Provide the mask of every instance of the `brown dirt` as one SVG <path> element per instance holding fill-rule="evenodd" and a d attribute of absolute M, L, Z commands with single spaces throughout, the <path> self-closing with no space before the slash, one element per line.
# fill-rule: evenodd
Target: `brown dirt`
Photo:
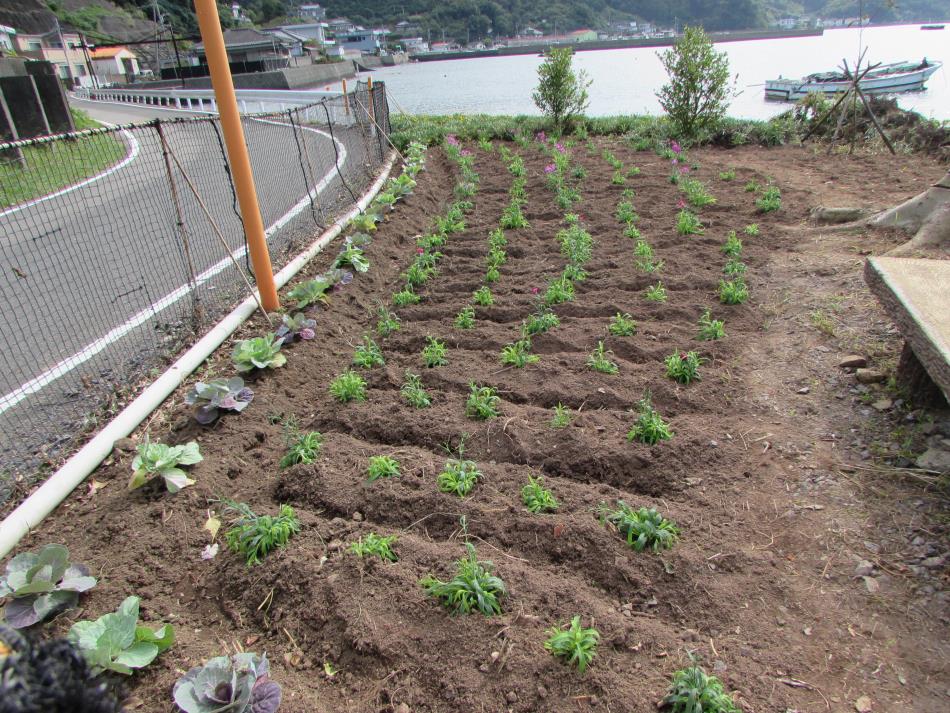
<path fill-rule="evenodd" d="M 327 382 L 349 364 L 355 342 L 375 325 L 375 306 L 387 304 L 414 252 L 414 239 L 450 201 L 454 170 L 438 149 L 432 151 L 416 192 L 387 218 L 367 252 L 373 268 L 337 294 L 318 316 L 317 339 L 291 348 L 286 367 L 255 379 L 256 399 L 246 411 L 203 430 L 189 421 L 180 392 L 150 422 L 151 435 L 177 442 L 198 437 L 206 460 L 191 470 L 198 483 L 177 496 L 124 490 L 132 454 L 119 452 L 93 476 L 105 488 L 72 496 L 22 547 L 61 540 L 102 579 L 69 619 L 101 615 L 131 592 L 142 596 L 144 618 L 175 623 L 178 643 L 132 682 L 141 711 L 171 711 L 170 686 L 192 664 L 240 646 L 269 653 L 289 712 L 650 711 L 691 654 L 724 680 L 748 711 L 847 711 L 865 694 L 879 711 L 945 711 L 948 683 L 946 566 L 924 587 L 905 564 L 911 538 L 922 532 L 946 550 L 945 504 L 925 474 L 914 477 L 857 454 L 878 442 L 885 457 L 894 425 L 925 418 L 905 404 L 879 416 L 836 365 L 842 353 L 858 350 L 891 367 L 901 346 L 861 282 L 862 253 L 887 251 L 901 240 L 897 236 L 819 231 L 806 225 L 808 210 L 817 203 L 891 205 L 913 195 L 944 173 L 940 165 L 919 158 L 864 155 L 826 159 L 805 148 L 700 150 L 690 155 L 718 203 L 701 211 L 706 235 L 687 239 L 674 233 L 679 191 L 667 182 L 667 162 L 614 141 L 603 141 L 643 175 L 628 179 L 644 232 L 663 261 L 668 304 L 644 301 L 643 289 L 656 280 L 635 270 L 631 246 L 613 216 L 622 188 L 610 185 L 611 167 L 578 144 L 574 158 L 589 170 L 579 211 L 597 246 L 575 302 L 556 308 L 563 326 L 534 340 L 542 361 L 523 370 L 502 369 L 497 356 L 537 300 L 531 292 L 563 269 L 554 234 L 563 225 L 543 178 L 544 157 L 534 147 L 521 151 L 529 168 L 529 229 L 509 231 L 509 259 L 494 290 L 495 307 L 477 309 L 476 329 L 460 333 L 451 323 L 483 275 L 487 233 L 497 224 L 511 180 L 496 154 L 476 153 L 482 184 L 465 232 L 450 239 L 437 277 L 420 305 L 399 310 L 403 329 L 382 341 L 387 366 L 369 372 L 368 401 L 340 406 L 329 398 Z M 221 496 L 245 501 L 260 513 L 290 502 L 304 524 L 289 546 L 252 569 L 224 549 L 211 563 L 198 556 L 210 539 L 201 526 Z M 429 572 L 445 578 L 462 552 L 461 515 L 482 559 L 492 559 L 510 591 L 501 617 L 450 617 L 417 583 Z M 635 553 L 594 517 L 599 502 L 655 506 L 682 527 L 682 541 L 663 555 Z M 603 638 L 591 671 L 581 677 L 544 652 L 545 631 L 579 613 Z M 715 299 L 726 232 L 759 222 L 762 235 L 744 240 L 753 299 L 746 306 L 726 307 Z M 466 500 L 438 492 L 435 479 L 446 457 L 441 446 L 462 436 L 485 476 Z M 284 449 L 279 416 L 291 414 L 326 437 L 319 462 L 282 471 L 276 467 Z M 616 377 L 592 373 L 583 363 L 615 311 L 630 312 L 640 324 L 635 337 L 605 339 L 621 369 Z M 646 390 L 677 435 L 655 448 L 626 441 L 636 403 Z M 369 531 L 399 534 L 397 563 L 364 562 L 345 551 L 348 544 Z M 684 388 L 665 378 L 662 360 L 668 353 L 697 348 L 706 359 L 701 381 Z M 469 381 L 496 386 L 502 398 L 501 417 L 483 424 L 464 417 Z M 532 515 L 520 504 L 520 487 L 541 472 L 563 505 L 556 515 Z M 760 216 L 743 184 L 771 176 L 782 189 L 783 210 Z M 434 399 L 428 410 L 413 410 L 400 400 L 399 385 L 407 367 L 421 374 Z M 403 464 L 402 478 L 367 484 L 367 459 L 390 454 Z M 706 306 L 726 321 L 727 338 L 718 342 L 696 341 L 696 322 Z M 427 335 L 442 337 L 449 345 L 449 366 L 424 370 L 419 355 Z M 568 429 L 550 429 L 551 408 L 560 401 L 577 411 Z M 859 558 L 875 563 L 875 593 L 853 571 Z M 228 373 L 228 348 L 207 366 L 201 378 Z M 809 319 L 816 309 L 827 315 L 836 336 L 819 333 Z M 257 317 L 238 337 L 264 331 Z M 732 165 L 736 180 L 723 183 L 717 173 Z M 310 269 L 319 273 L 333 257 L 323 254 Z"/>

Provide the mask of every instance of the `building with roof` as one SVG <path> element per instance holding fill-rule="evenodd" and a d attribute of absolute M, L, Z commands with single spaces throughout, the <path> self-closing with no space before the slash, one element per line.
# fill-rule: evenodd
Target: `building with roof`
<path fill-rule="evenodd" d="M 226 51 L 230 62 L 234 63 L 265 62 L 274 66 L 286 66 L 292 51 L 293 43 L 269 33 L 250 28 L 234 28 L 223 31 Z M 203 43 L 196 43 L 195 50 L 204 63 L 205 52 Z"/>
<path fill-rule="evenodd" d="M 321 21 L 325 19 L 326 15 L 326 10 L 320 4 L 302 4 L 298 7 L 297 14 L 299 17 L 315 21 Z"/>
<path fill-rule="evenodd" d="M 90 69 L 82 42 L 78 33 L 70 32 L 55 33 L 51 32 L 44 34 L 33 34 L 17 33 L 14 37 L 13 48 L 19 56 L 30 59 L 49 61 L 55 65 L 60 79 L 69 80 L 72 76 L 75 86 L 93 87 Z"/>
<path fill-rule="evenodd" d="M 17 33 L 14 28 L 0 24 L 0 52 L 13 52 L 15 48 L 14 46 L 15 38 Z"/>
<path fill-rule="evenodd" d="M 96 78 L 100 84 L 104 84 L 129 81 L 141 73 L 137 56 L 125 47 L 104 47 L 94 49 L 89 52 L 90 61 Z"/>

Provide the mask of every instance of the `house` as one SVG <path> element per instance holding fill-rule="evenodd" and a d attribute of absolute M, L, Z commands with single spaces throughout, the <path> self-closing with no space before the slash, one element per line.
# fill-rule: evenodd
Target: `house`
<path fill-rule="evenodd" d="M 261 32 L 271 35 L 284 44 L 289 50 L 291 56 L 296 57 L 304 56 L 306 52 L 303 46 L 308 42 L 308 38 L 304 37 L 296 32 L 296 26 L 285 26 L 287 27 L 265 28 Z"/>
<path fill-rule="evenodd" d="M 333 34 L 344 34 L 352 32 L 362 28 L 353 23 L 346 18 L 336 18 L 328 21 L 327 26 L 328 31 Z"/>
<path fill-rule="evenodd" d="M 110 83 L 127 81 L 140 74 L 140 69 L 137 56 L 125 47 L 104 47 L 90 50 L 89 55 L 94 72 L 99 83 Z"/>
<path fill-rule="evenodd" d="M 90 69 L 87 63 L 87 57 L 78 33 L 66 32 L 59 34 L 54 32 L 43 34 L 31 34 L 19 33 L 15 35 L 14 49 L 19 56 L 31 59 L 49 61 L 55 65 L 60 79 L 69 81 L 71 79 L 74 86 L 93 87 Z"/>
<path fill-rule="evenodd" d="M 365 54 L 375 54 L 386 41 L 386 37 L 390 34 L 388 30 L 380 30 L 355 30 L 352 32 L 343 34 L 337 33 L 336 40 L 338 44 L 348 51 L 357 50 Z"/>
<path fill-rule="evenodd" d="M 399 41 L 400 43 L 408 54 L 417 54 L 429 52 L 429 44 L 421 37 L 413 37 L 411 38 L 404 38 Z"/>
<path fill-rule="evenodd" d="M 270 34 L 251 28 L 244 28 L 236 29 L 232 28 L 223 32 L 226 51 L 230 62 L 265 62 L 277 67 L 286 67 L 291 54 L 291 48 L 282 40 Z M 203 43 L 197 43 L 194 48 L 200 59 L 206 55 Z"/>
<path fill-rule="evenodd" d="M 289 25 L 285 24 L 262 29 L 262 31 L 268 33 L 274 33 L 283 32 L 288 33 L 300 40 L 320 45 L 326 44 L 326 23 L 315 22 Z"/>
<path fill-rule="evenodd" d="M 231 6 L 232 19 L 237 23 L 249 24 L 251 22 L 250 18 L 246 15 L 241 6 L 238 2 L 233 2 Z"/>
<path fill-rule="evenodd" d="M 0 52 L 7 53 L 11 53 L 15 51 L 15 47 L 14 43 L 17 32 L 14 28 L 0 24 Z"/>
<path fill-rule="evenodd" d="M 798 18 L 789 17 L 787 18 L 782 18 L 774 22 L 772 25 L 781 29 L 794 29 L 799 26 L 800 22 Z"/>
<path fill-rule="evenodd" d="M 326 10 L 318 4 L 303 4 L 299 6 L 297 13 L 298 17 L 319 22 L 324 20 L 326 16 Z"/>
<path fill-rule="evenodd" d="M 404 21 L 397 22 L 394 29 L 394 35 L 403 37 L 421 32 L 422 28 L 418 22 L 403 20 Z"/>

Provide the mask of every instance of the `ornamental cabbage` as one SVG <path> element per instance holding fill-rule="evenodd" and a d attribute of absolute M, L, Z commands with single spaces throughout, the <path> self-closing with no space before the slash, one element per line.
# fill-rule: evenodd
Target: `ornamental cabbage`
<path fill-rule="evenodd" d="M 268 679 L 268 663 L 266 655 L 259 656 L 253 653 L 238 653 L 231 657 L 225 656 L 213 658 L 203 665 L 194 667 L 176 682 L 173 691 L 174 701 L 183 713 L 276 713 L 281 702 L 280 685 Z"/>
<path fill-rule="evenodd" d="M 26 628 L 44 620 L 53 614 L 77 606 L 80 593 L 87 591 L 97 584 L 97 580 L 89 574 L 89 570 L 83 565 L 70 563 L 68 549 L 63 545 L 49 544 L 37 553 L 24 552 L 11 559 L 6 566 L 6 574 L 0 578 L 0 597 L 11 598 L 4 610 L 4 616 L 8 624 L 15 628 Z"/>

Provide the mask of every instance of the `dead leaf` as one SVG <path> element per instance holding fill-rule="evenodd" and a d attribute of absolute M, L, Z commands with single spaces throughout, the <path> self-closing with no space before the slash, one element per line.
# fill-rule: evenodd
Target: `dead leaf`
<path fill-rule="evenodd" d="M 872 577 L 868 576 L 864 576 L 863 579 L 868 592 L 872 594 L 876 593 L 880 590 L 880 585 L 877 580 Z"/>
<path fill-rule="evenodd" d="M 86 495 L 86 497 L 91 497 L 95 495 L 98 491 L 106 487 L 108 484 L 93 479 L 88 485 Z"/>
<path fill-rule="evenodd" d="M 209 532 L 212 540 L 214 540 L 222 524 L 220 520 L 213 516 L 209 516 L 204 525 L 203 529 Z"/>

